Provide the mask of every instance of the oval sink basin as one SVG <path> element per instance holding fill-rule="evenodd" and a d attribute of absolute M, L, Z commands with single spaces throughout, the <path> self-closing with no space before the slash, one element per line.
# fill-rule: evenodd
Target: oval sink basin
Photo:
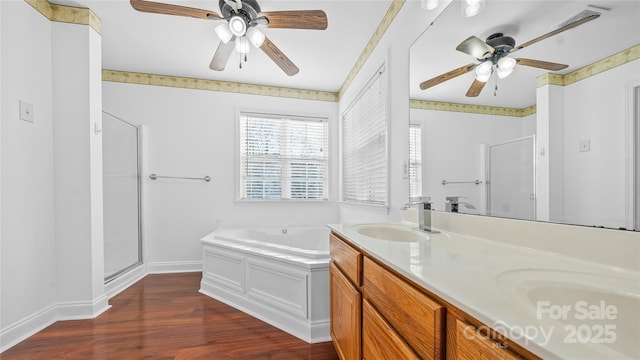
<path fill-rule="evenodd" d="M 555 328 L 556 332 L 566 331 L 565 338 L 572 342 L 576 336 L 580 336 L 579 341 L 601 344 L 615 352 L 615 358 L 640 358 L 640 347 L 637 342 L 640 334 L 640 279 L 621 275 L 619 276 L 547 269 L 519 269 L 505 272 L 497 276 L 496 280 L 501 289 L 514 298 L 540 321 L 549 321 L 563 324 Z M 590 338 L 584 338 L 591 333 Z"/>
<path fill-rule="evenodd" d="M 354 226 L 352 229 L 361 235 L 382 240 L 404 242 L 415 242 L 429 240 L 429 236 L 411 228 L 412 227 L 396 224 L 364 224 Z"/>

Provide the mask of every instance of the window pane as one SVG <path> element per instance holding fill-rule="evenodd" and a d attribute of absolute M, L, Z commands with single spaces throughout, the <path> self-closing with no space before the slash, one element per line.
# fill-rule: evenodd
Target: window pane
<path fill-rule="evenodd" d="M 409 169 L 410 191 L 410 198 L 422 197 L 422 155 L 421 136 L 422 132 L 419 124 L 410 124 L 409 145 Z"/>
<path fill-rule="evenodd" d="M 326 119 L 290 117 L 248 113 L 240 113 L 240 197 L 245 199 L 327 199 L 328 125 Z"/>

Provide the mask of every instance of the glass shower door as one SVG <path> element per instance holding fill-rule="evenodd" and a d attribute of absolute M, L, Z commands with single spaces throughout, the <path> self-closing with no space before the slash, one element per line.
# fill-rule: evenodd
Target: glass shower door
<path fill-rule="evenodd" d="M 142 263 L 141 249 L 140 198 L 139 128 L 110 114 L 103 112 L 103 185 L 104 207 L 104 246 L 105 282 L 109 282 L 126 271 Z"/>
<path fill-rule="evenodd" d="M 535 220 L 536 209 L 535 190 L 535 136 L 531 136 L 489 146 L 488 203 L 488 214 L 494 216 L 530 220 Z"/>

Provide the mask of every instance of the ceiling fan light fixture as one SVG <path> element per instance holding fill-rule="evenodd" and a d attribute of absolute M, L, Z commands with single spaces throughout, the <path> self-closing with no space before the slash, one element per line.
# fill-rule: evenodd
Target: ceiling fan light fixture
<path fill-rule="evenodd" d="M 226 24 L 221 24 L 217 26 L 216 26 L 214 30 L 219 39 L 225 44 L 226 44 L 232 39 L 233 35 L 229 29 L 228 25 Z"/>
<path fill-rule="evenodd" d="M 425 10 L 432 10 L 438 7 L 440 2 L 440 0 L 422 0 L 421 3 L 422 8 Z"/>
<path fill-rule="evenodd" d="M 462 15 L 465 17 L 472 17 L 478 15 L 484 8 L 485 4 L 485 0 L 465 0 L 461 2 L 462 6 Z"/>
<path fill-rule="evenodd" d="M 516 64 L 516 60 L 513 58 L 507 56 L 503 56 L 505 57 L 500 58 L 497 63 L 497 75 L 500 79 L 504 79 L 512 73 L 514 68 Z"/>
<path fill-rule="evenodd" d="M 476 80 L 480 81 L 481 82 L 487 82 L 491 75 L 493 71 L 493 64 L 489 61 L 485 61 L 477 67 L 476 68 L 475 73 L 476 71 Z"/>
<path fill-rule="evenodd" d="M 243 37 L 237 37 L 235 41 L 235 49 L 238 53 L 242 54 L 246 54 L 249 53 L 250 49 L 249 41 L 247 40 L 246 36 L 241 36 Z"/>
<path fill-rule="evenodd" d="M 252 27 L 247 30 L 247 37 L 252 44 L 257 48 L 259 48 L 263 44 L 265 39 L 265 35 L 259 30 L 254 27 Z"/>
<path fill-rule="evenodd" d="M 242 17 L 238 16 L 234 16 L 229 19 L 229 21 L 228 26 L 231 33 L 237 37 L 241 37 L 245 35 L 247 31 L 247 25 L 245 21 Z"/>

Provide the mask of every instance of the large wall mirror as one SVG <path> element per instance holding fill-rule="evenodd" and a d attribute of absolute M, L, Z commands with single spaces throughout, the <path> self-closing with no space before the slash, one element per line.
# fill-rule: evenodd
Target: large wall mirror
<path fill-rule="evenodd" d="M 501 1 L 487 0 L 483 11 L 474 17 L 464 17 L 461 1 L 453 1 L 410 48 L 410 155 L 411 197 L 429 196 L 436 210 L 449 211 L 457 199 L 457 211 L 464 213 L 632 230 L 640 228 L 640 1 Z"/>

